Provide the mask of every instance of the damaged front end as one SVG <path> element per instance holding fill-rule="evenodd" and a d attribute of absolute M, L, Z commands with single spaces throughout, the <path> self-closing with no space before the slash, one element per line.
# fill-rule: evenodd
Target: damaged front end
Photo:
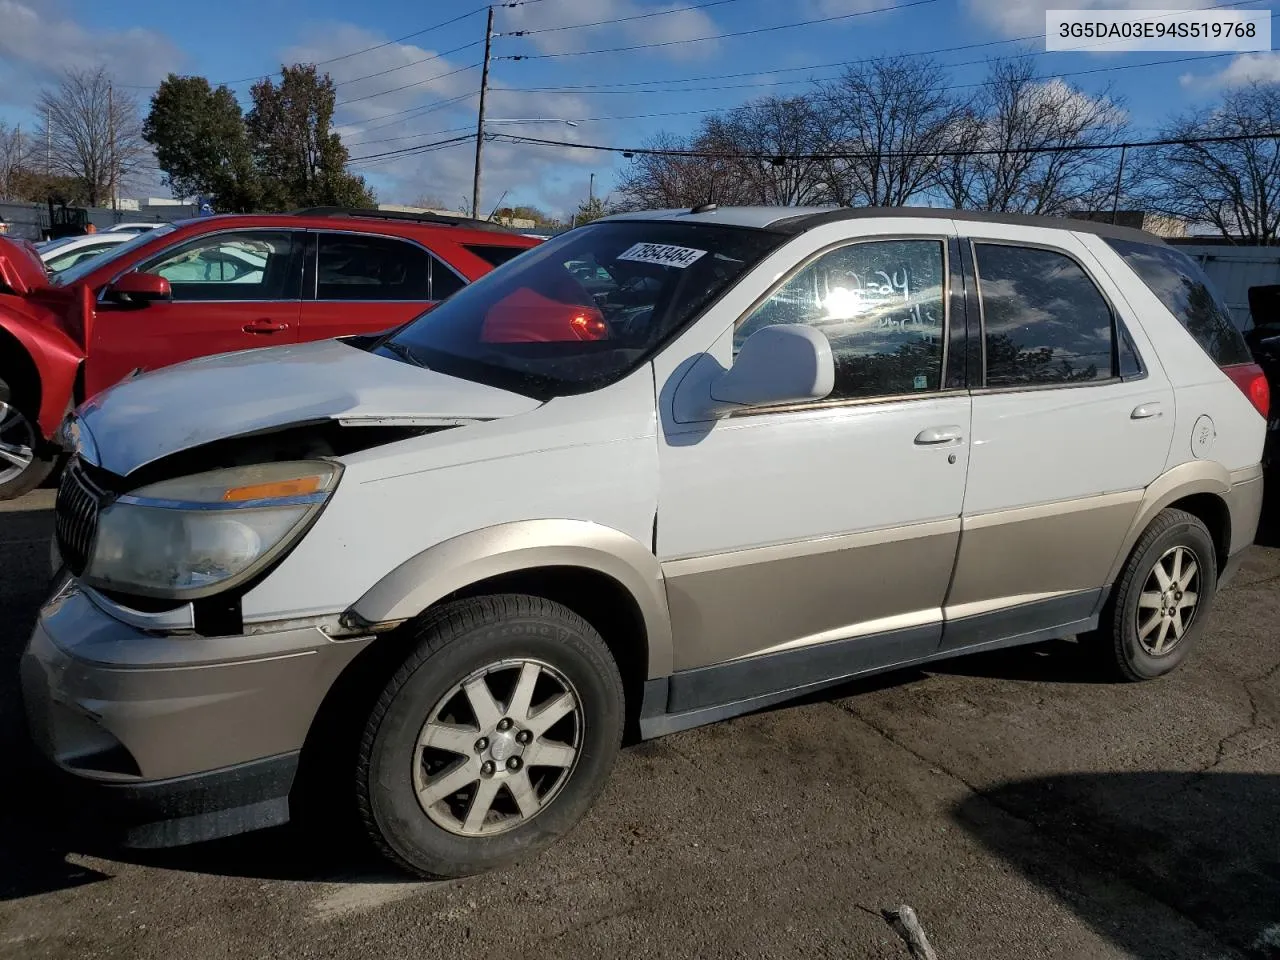
<path fill-rule="evenodd" d="M 238 599 L 270 572 L 306 534 L 338 487 L 342 473 L 342 456 L 460 425 L 388 422 L 384 419 L 368 422 L 319 421 L 218 440 L 156 460 L 123 477 L 102 468 L 93 435 L 73 418 L 61 435 L 75 447 L 59 488 L 56 506 L 55 563 L 103 599 L 110 601 L 135 625 L 180 632 L 186 630 L 212 635 L 242 632 Z"/>
<path fill-rule="evenodd" d="M 273 570 L 305 536 L 340 487 L 344 459 L 359 452 L 528 411 L 541 405 L 534 399 L 381 358 L 339 342 L 326 342 L 208 358 L 127 380 L 82 406 L 58 434 L 71 455 L 56 499 L 56 564 L 113 607 L 113 615 L 165 632 L 193 631 L 206 636 L 242 633 L 241 599 Z"/>

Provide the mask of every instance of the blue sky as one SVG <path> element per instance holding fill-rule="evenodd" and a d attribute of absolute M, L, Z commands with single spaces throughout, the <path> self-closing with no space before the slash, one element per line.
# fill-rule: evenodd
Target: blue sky
<path fill-rule="evenodd" d="M 490 129 L 585 143 L 635 145 L 660 130 L 684 133 L 696 126 L 701 112 L 734 105 L 757 95 L 802 93 L 808 79 L 834 77 L 839 61 L 991 43 L 982 48 L 937 53 L 955 84 L 968 90 L 984 77 L 986 56 L 1030 51 L 1046 76 L 1062 75 L 1091 96 L 1112 88 L 1140 130 L 1150 130 L 1169 114 L 1211 101 L 1225 86 L 1254 78 L 1280 80 L 1280 64 L 1273 54 L 1230 55 L 1153 67 L 1132 65 L 1197 56 L 1193 53 L 1043 53 L 1043 41 L 1003 42 L 1043 33 L 1045 8 L 1222 6 L 1223 0 L 932 0 L 840 0 L 721 0 L 698 10 L 682 9 L 708 0 L 536 0 L 496 10 L 496 32 L 544 31 L 495 39 L 490 118 L 561 118 L 578 124 L 494 124 Z M 164 0 L 0 0 L 0 121 L 33 126 L 30 104 L 68 66 L 104 64 L 145 109 L 150 90 L 168 71 L 203 74 L 215 82 L 242 80 L 278 69 L 281 62 L 329 60 L 475 11 L 481 0 L 371 0 L 225 0 L 195 7 Z M 473 132 L 485 16 L 475 13 L 447 26 L 323 65 L 338 83 L 338 125 L 354 159 Z M 570 209 L 586 196 L 592 172 L 598 194 L 608 194 L 625 159 L 585 150 L 490 143 L 485 146 L 484 204 L 533 202 L 555 213 Z M 367 176 L 384 202 L 411 202 L 424 194 L 457 209 L 469 195 L 473 146 L 466 144 L 415 155 L 365 160 L 352 167 Z M 825 17 L 842 17 L 830 22 L 700 42 L 692 39 Z M 593 87 L 656 82 L 662 93 L 633 87 L 606 93 Z M 624 52 L 584 55 L 580 52 L 646 44 L 666 44 Z M 139 182 L 134 192 L 160 194 L 159 183 Z M 231 84 L 247 105 L 249 82 Z M 1230 5 L 1265 10 L 1265 2 Z M 523 62 L 496 58 L 534 55 Z M 631 18 L 599 26 L 574 25 Z"/>

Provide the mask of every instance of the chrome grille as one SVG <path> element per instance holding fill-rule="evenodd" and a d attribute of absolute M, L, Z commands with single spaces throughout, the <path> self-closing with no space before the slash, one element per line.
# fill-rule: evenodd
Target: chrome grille
<path fill-rule="evenodd" d="M 98 525 L 98 518 L 104 493 L 87 478 L 78 458 L 71 461 L 64 471 L 56 499 L 55 531 L 60 555 L 71 573 L 78 576 L 84 571 L 91 556 Z"/>

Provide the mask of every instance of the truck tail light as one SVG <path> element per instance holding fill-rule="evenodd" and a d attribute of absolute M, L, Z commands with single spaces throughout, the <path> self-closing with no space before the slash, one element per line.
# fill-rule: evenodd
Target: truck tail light
<path fill-rule="evenodd" d="M 1225 366 L 1221 368 L 1241 390 L 1260 414 L 1265 418 L 1269 416 L 1270 406 L 1270 390 L 1268 382 L 1261 368 L 1255 362 Z"/>

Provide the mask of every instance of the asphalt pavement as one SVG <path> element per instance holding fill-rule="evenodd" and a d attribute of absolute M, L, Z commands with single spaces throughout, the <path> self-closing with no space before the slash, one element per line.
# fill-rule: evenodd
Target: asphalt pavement
<path fill-rule="evenodd" d="M 302 836 L 287 828 L 180 850 L 144 854 L 105 850 L 72 834 L 26 766 L 16 664 L 47 583 L 52 493 L 44 489 L 0 510 L 0 958 L 143 958 L 309 957 L 414 958 L 753 957 L 907 958 L 909 952 L 879 912 L 904 903 L 913 907 L 941 960 L 1280 958 L 1280 551 L 1255 546 L 1235 583 L 1220 595 L 1202 645 L 1175 676 L 1140 686 L 1102 682 L 1082 649 L 1066 640 L 853 683 L 819 698 L 627 748 L 594 812 L 552 850 L 511 870 L 459 882 L 427 884 L 409 880 L 323 836 Z"/>

